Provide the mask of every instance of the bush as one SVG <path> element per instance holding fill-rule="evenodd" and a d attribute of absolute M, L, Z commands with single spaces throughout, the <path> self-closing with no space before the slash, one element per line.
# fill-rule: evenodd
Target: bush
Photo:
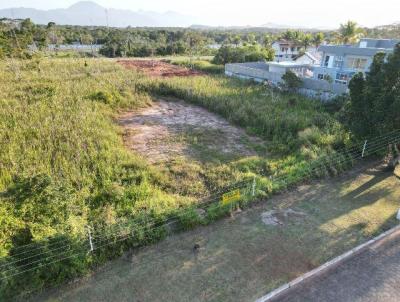
<path fill-rule="evenodd" d="M 196 208 L 191 207 L 187 209 L 186 209 L 182 212 L 178 214 L 178 218 L 181 226 L 183 230 L 188 230 L 192 229 L 198 225 L 203 223 L 203 220 L 199 215 Z"/>
<path fill-rule="evenodd" d="M 197 70 L 211 74 L 220 74 L 224 73 L 224 66 L 211 63 L 211 62 L 203 60 L 195 60 L 191 61 L 187 60 L 181 61 L 182 60 L 177 61 L 172 60 L 170 63 L 181 66 Z"/>
<path fill-rule="evenodd" d="M 225 45 L 220 48 L 214 58 L 213 61 L 214 64 L 240 63 L 247 62 L 268 61 L 272 61 L 274 57 L 274 51 L 270 48 L 262 48 L 258 46 L 254 46 L 234 47 Z"/>
<path fill-rule="evenodd" d="M 282 86 L 285 90 L 290 91 L 294 91 L 302 86 L 302 81 L 295 73 L 290 70 L 289 70 L 282 76 L 283 84 Z"/>

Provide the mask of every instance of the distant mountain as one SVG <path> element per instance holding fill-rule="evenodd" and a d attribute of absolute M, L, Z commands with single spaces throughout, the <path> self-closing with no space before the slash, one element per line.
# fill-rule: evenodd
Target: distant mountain
<path fill-rule="evenodd" d="M 391 24 L 386 25 L 376 26 L 375 29 L 387 30 L 391 30 L 400 28 L 400 22 L 396 22 Z"/>
<path fill-rule="evenodd" d="M 260 27 L 264 28 L 277 29 L 290 29 L 294 30 L 311 31 L 317 31 L 321 30 L 323 31 L 328 30 L 332 30 L 333 28 L 321 26 L 322 27 L 312 27 L 300 26 L 288 25 L 273 23 L 269 22 L 269 23 L 262 24 Z"/>
<path fill-rule="evenodd" d="M 195 18 L 170 11 L 169 12 L 161 13 L 146 11 L 139 11 L 135 12 L 130 10 L 116 9 L 107 9 L 94 2 L 88 1 L 82 1 L 76 3 L 68 8 L 64 9 L 40 10 L 29 8 L 16 8 L 0 9 L 0 17 L 13 18 L 30 18 L 34 23 L 41 24 L 46 24 L 49 22 L 54 22 L 61 25 L 81 25 L 104 26 L 108 25 L 112 27 L 125 27 L 129 26 L 136 27 L 187 27 L 194 23 L 199 22 Z"/>
<path fill-rule="evenodd" d="M 267 28 L 280 29 L 289 29 L 294 28 L 293 26 L 278 24 L 269 22 L 261 25 L 259 26 L 261 27 Z"/>
<path fill-rule="evenodd" d="M 191 29 L 208 30 L 242 30 L 254 28 L 255 27 L 249 26 L 251 25 L 241 26 L 220 26 L 206 25 L 198 24 L 194 24 L 190 26 Z"/>

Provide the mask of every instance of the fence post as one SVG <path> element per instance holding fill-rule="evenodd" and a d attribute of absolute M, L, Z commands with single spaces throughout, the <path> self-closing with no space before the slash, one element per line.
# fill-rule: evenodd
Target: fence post
<path fill-rule="evenodd" d="M 365 140 L 363 148 L 361 157 L 362 157 L 363 159 L 364 155 L 366 148 L 367 144 L 367 140 Z"/>
<path fill-rule="evenodd" d="M 256 182 L 256 178 L 254 175 L 253 179 L 252 188 L 252 197 L 256 196 L 255 195 Z"/>
<path fill-rule="evenodd" d="M 90 251 L 91 253 L 94 249 L 94 245 L 93 244 L 91 231 L 90 226 L 87 226 L 88 235 L 90 247 Z"/>

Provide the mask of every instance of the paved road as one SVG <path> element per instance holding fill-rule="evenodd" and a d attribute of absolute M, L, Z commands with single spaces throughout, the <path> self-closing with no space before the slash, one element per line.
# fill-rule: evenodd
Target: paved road
<path fill-rule="evenodd" d="M 289 302 L 302 301 L 311 302 L 315 301 L 322 302 L 391 302 L 400 301 L 400 234 L 396 234 L 384 241 L 378 243 L 331 271 L 322 276 L 309 281 L 291 291 L 285 296 L 275 300 L 278 302 Z"/>

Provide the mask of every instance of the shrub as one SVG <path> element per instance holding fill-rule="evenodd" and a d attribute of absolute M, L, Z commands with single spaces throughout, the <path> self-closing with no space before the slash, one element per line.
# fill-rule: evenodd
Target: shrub
<path fill-rule="evenodd" d="M 270 48 L 262 48 L 258 46 L 254 46 L 234 47 L 224 45 L 220 48 L 214 58 L 212 63 L 219 64 L 236 63 L 251 62 L 264 61 L 264 60 L 268 61 L 272 61 L 274 57 L 274 51 Z"/>
<path fill-rule="evenodd" d="M 188 230 L 192 229 L 203 222 L 203 220 L 199 215 L 196 209 L 196 208 L 191 207 L 189 208 L 184 210 L 180 213 L 178 214 L 178 218 L 181 226 L 183 230 Z"/>
<path fill-rule="evenodd" d="M 300 88 L 302 84 L 302 80 L 293 72 L 290 70 L 289 70 L 282 76 L 283 84 L 283 88 L 288 91 L 294 91 L 299 88 Z"/>

